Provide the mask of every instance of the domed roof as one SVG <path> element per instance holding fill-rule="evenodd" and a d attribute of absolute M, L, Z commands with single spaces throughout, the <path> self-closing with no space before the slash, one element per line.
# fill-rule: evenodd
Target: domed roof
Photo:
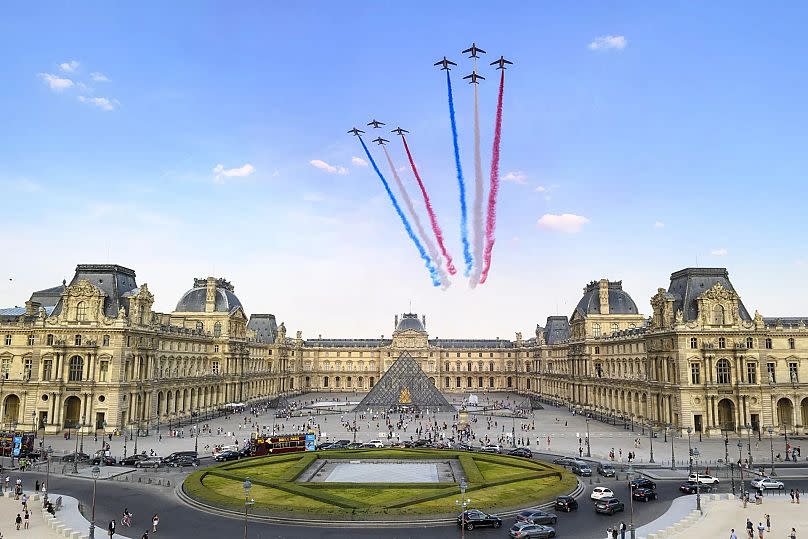
<path fill-rule="evenodd" d="M 608 296 L 609 314 L 638 314 L 638 310 L 634 301 L 629 294 L 622 289 L 622 281 L 608 282 Z M 601 314 L 600 295 L 600 289 L 601 283 L 594 281 L 585 287 L 583 296 L 576 307 L 576 310 L 583 315 L 596 314 Z"/>
<path fill-rule="evenodd" d="M 207 279 L 194 279 L 194 287 L 183 294 L 176 307 L 175 312 L 206 312 L 207 283 Z M 243 305 L 234 293 L 234 286 L 222 278 L 215 280 L 215 299 L 213 312 L 230 312 Z"/>
<path fill-rule="evenodd" d="M 419 332 L 426 333 L 424 326 L 418 318 L 418 314 L 408 313 L 403 314 L 396 327 L 395 331 L 415 330 Z"/>

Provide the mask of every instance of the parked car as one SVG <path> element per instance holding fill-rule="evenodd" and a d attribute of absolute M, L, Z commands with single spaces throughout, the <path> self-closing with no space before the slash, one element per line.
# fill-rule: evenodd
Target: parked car
<path fill-rule="evenodd" d="M 597 472 L 600 476 L 607 477 L 615 477 L 616 473 L 614 466 L 610 464 L 599 463 L 597 467 Z"/>
<path fill-rule="evenodd" d="M 182 455 L 167 463 L 168 466 L 176 467 L 199 466 L 199 460 L 193 456 L 187 455 Z"/>
<path fill-rule="evenodd" d="M 642 488 L 633 488 L 632 495 L 633 499 L 646 502 L 653 499 L 654 501 L 658 496 L 655 490 L 650 489 L 640 487 Z"/>
<path fill-rule="evenodd" d="M 63 456 L 62 458 L 62 462 L 75 462 L 73 461 L 81 462 L 85 462 L 90 460 L 90 456 L 85 453 L 81 452 L 74 452 Z"/>
<path fill-rule="evenodd" d="M 560 465 L 565 467 L 569 467 L 576 462 L 578 460 L 570 457 L 560 457 L 562 458 L 557 458 L 552 461 L 553 464 Z"/>
<path fill-rule="evenodd" d="M 719 479 L 715 477 L 709 475 L 703 474 L 691 473 L 688 478 L 689 481 L 698 482 L 702 484 L 719 484 Z"/>
<path fill-rule="evenodd" d="M 597 501 L 602 499 L 614 497 L 614 492 L 610 489 L 606 487 L 594 487 L 590 495 L 590 499 Z"/>
<path fill-rule="evenodd" d="M 612 515 L 618 512 L 624 511 L 625 507 L 623 502 L 615 498 L 605 498 L 607 499 L 598 500 L 595 504 L 595 509 L 596 513 L 601 514 L 605 514 Z"/>
<path fill-rule="evenodd" d="M 241 455 L 236 451 L 224 451 L 217 454 L 214 458 L 215 461 L 222 462 L 233 460 L 237 460 L 241 458 Z"/>
<path fill-rule="evenodd" d="M 315 449 L 325 451 L 329 450 L 340 449 L 340 447 L 333 443 L 323 443 L 325 444 L 321 444 Z"/>
<path fill-rule="evenodd" d="M 652 490 L 656 490 L 656 484 L 652 481 L 643 477 L 642 477 L 631 480 L 629 483 L 629 488 L 646 488 Z"/>
<path fill-rule="evenodd" d="M 147 458 L 147 456 L 142 454 L 135 454 L 128 456 L 121 459 L 120 464 L 123 466 L 135 466 L 138 462 Z"/>
<path fill-rule="evenodd" d="M 581 462 L 577 462 L 570 467 L 571 471 L 577 475 L 584 477 L 592 477 L 592 470 L 590 466 L 586 463 Z"/>
<path fill-rule="evenodd" d="M 682 493 L 689 494 L 696 494 L 698 490 L 698 492 L 702 493 L 711 492 L 714 488 L 710 485 L 704 485 L 697 483 L 694 481 L 686 481 L 678 488 Z"/>
<path fill-rule="evenodd" d="M 190 457 L 193 459 L 198 459 L 198 453 L 195 451 L 182 451 L 178 452 L 174 452 L 170 454 L 162 460 L 167 464 L 171 464 L 176 460 L 183 457 Z"/>
<path fill-rule="evenodd" d="M 578 503 L 576 499 L 571 496 L 565 496 L 567 495 L 557 497 L 554 503 L 554 509 L 567 512 L 576 511 L 578 508 Z"/>
<path fill-rule="evenodd" d="M 101 456 L 97 456 L 92 459 L 90 464 L 96 465 L 113 466 L 117 464 L 115 457 L 105 455 Z"/>
<path fill-rule="evenodd" d="M 556 535 L 555 530 L 553 527 L 527 522 L 517 522 L 509 529 L 509 535 L 511 538 L 526 539 L 541 539 L 552 538 Z"/>
<path fill-rule="evenodd" d="M 537 524 L 550 524 L 554 525 L 557 523 L 558 519 L 557 515 L 542 510 L 534 509 L 530 509 L 519 512 L 516 516 L 516 522 L 527 522 Z"/>
<path fill-rule="evenodd" d="M 474 450 L 473 446 L 470 445 L 466 443 L 461 442 L 461 443 L 456 444 L 456 448 L 460 450 L 467 451 L 472 451 Z"/>
<path fill-rule="evenodd" d="M 377 448 L 384 448 L 384 443 L 380 440 L 376 439 L 378 440 L 371 440 L 364 445 Z"/>
<path fill-rule="evenodd" d="M 472 509 L 461 513 L 457 518 L 457 525 L 465 527 L 466 530 L 471 530 L 477 527 L 489 527 L 500 528 L 502 524 L 502 519 L 495 515 L 488 514 L 480 510 Z"/>
<path fill-rule="evenodd" d="M 532 458 L 533 454 L 531 450 L 527 448 L 523 447 L 519 447 L 508 452 L 508 455 L 512 456 L 516 456 L 526 458 Z"/>
<path fill-rule="evenodd" d="M 162 457 L 156 456 L 151 456 L 141 460 L 135 463 L 135 467 L 142 468 L 157 468 L 164 464 Z"/>
<path fill-rule="evenodd" d="M 783 482 L 778 480 L 773 479 L 769 477 L 761 477 L 755 479 L 751 481 L 751 486 L 756 489 L 767 489 L 784 490 L 785 487 Z"/>
<path fill-rule="evenodd" d="M 364 444 L 360 442 L 351 442 L 347 447 L 347 449 L 357 449 L 362 448 Z"/>
<path fill-rule="evenodd" d="M 348 447 L 352 441 L 348 440 L 339 440 L 333 444 L 336 448 L 340 449 L 344 449 Z"/>
<path fill-rule="evenodd" d="M 480 449 L 481 452 L 492 453 L 497 453 L 497 454 L 501 452 L 501 448 L 502 447 L 497 444 L 491 444 L 483 446 Z"/>
<path fill-rule="evenodd" d="M 247 458 L 252 456 L 252 451 L 249 445 L 247 445 L 238 451 L 238 452 L 241 456 L 241 458 Z"/>

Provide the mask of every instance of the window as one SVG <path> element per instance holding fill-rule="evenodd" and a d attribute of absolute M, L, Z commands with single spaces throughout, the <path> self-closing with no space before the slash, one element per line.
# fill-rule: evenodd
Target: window
<path fill-rule="evenodd" d="M 513 381 L 512 377 L 507 377 L 507 388 L 512 388 L 513 386 Z"/>
<path fill-rule="evenodd" d="M 691 363 L 691 382 L 693 385 L 697 385 L 701 384 L 701 372 L 700 374 L 701 366 L 699 363 Z"/>
<path fill-rule="evenodd" d="M 754 347 L 754 343 L 753 338 L 749 337 L 746 340 L 746 345 L 747 349 L 751 349 Z"/>
<path fill-rule="evenodd" d="M 768 363 L 767 364 L 767 374 L 769 379 L 769 383 L 776 383 L 776 364 L 772 362 Z"/>
<path fill-rule="evenodd" d="M 697 349 L 698 347 L 698 339 L 694 337 L 693 336 L 690 340 L 690 348 L 693 349 Z"/>
<path fill-rule="evenodd" d="M 53 364 L 52 360 L 48 359 L 49 360 L 44 360 L 43 364 L 42 381 L 50 381 L 52 376 L 52 364 Z"/>
<path fill-rule="evenodd" d="M 757 384 L 756 364 L 751 362 L 747 363 L 747 383 L 752 384 Z"/>
<path fill-rule="evenodd" d="M 126 338 L 126 346 L 129 347 L 130 347 L 131 343 L 131 338 L 132 337 L 128 336 Z"/>
<path fill-rule="evenodd" d="M 489 388 L 493 388 L 494 386 L 494 379 L 493 377 L 489 377 Z"/>
<path fill-rule="evenodd" d="M 790 362 L 789 365 L 789 371 L 790 381 L 793 383 L 797 383 L 799 382 L 798 377 L 798 363 L 794 362 Z"/>
<path fill-rule="evenodd" d="M 218 361 L 214 361 L 213 363 L 212 361 L 212 373 L 215 374 L 219 374 L 219 369 L 220 365 Z"/>
<path fill-rule="evenodd" d="M 795 349 L 795 340 L 794 338 L 790 338 L 788 339 L 789 349 Z"/>
<path fill-rule="evenodd" d="M 450 389 L 450 379 L 449 377 L 445 377 L 444 382 L 444 387 L 448 389 L 449 387 Z"/>
<path fill-rule="evenodd" d="M 599 353 L 600 355 L 600 350 L 599 346 L 595 346 L 594 349 L 594 354 L 598 355 Z"/>
<path fill-rule="evenodd" d="M 594 323 L 592 327 L 593 331 L 593 336 L 596 337 L 600 337 L 601 335 L 601 328 L 599 323 Z"/>
<path fill-rule="evenodd" d="M 467 362 L 467 370 L 468 372 L 472 371 L 472 362 Z"/>
<path fill-rule="evenodd" d="M 101 363 L 100 361 L 99 380 L 101 382 L 106 382 L 108 377 L 108 372 L 109 362 L 107 361 L 102 361 Z"/>
<path fill-rule="evenodd" d="M 108 335 L 104 335 L 102 339 L 102 346 L 104 346 L 106 347 L 110 345 L 110 336 Z"/>
<path fill-rule="evenodd" d="M 52 334 L 48 334 L 46 338 L 46 343 L 48 346 L 52 346 L 54 342 L 54 335 Z"/>
<path fill-rule="evenodd" d="M 456 388 L 460 388 L 461 386 L 461 379 L 460 377 L 456 377 Z"/>
<path fill-rule="evenodd" d="M 494 370 L 494 363 L 495 362 L 491 361 L 489 363 L 489 372 L 493 372 Z"/>
<path fill-rule="evenodd" d="M 483 388 L 484 387 L 483 378 L 484 377 L 478 377 L 478 386 L 479 388 Z"/>
<path fill-rule="evenodd" d="M 32 359 L 27 357 L 24 361 L 24 376 L 25 380 L 30 380 L 32 371 Z"/>
<path fill-rule="evenodd" d="M 74 356 L 70 359 L 69 368 L 69 381 L 81 381 L 83 376 L 83 358 L 80 356 Z"/>
<path fill-rule="evenodd" d="M 602 364 L 600 363 L 595 363 L 594 367 L 598 378 L 602 377 L 603 370 L 602 368 Z"/>
<path fill-rule="evenodd" d="M 75 335 L 74 341 L 76 346 L 81 346 L 82 344 L 82 336 L 80 335 Z"/>
<path fill-rule="evenodd" d="M 28 346 L 34 346 L 35 342 L 35 336 L 32 334 L 28 336 Z"/>
<path fill-rule="evenodd" d="M 8 333 L 5 337 L 5 345 L 7 346 L 11 346 L 12 342 L 12 336 L 9 334 Z"/>
<path fill-rule="evenodd" d="M 467 388 L 471 388 L 472 386 L 472 377 L 467 377 Z"/>
<path fill-rule="evenodd" d="M 76 321 L 87 321 L 87 306 L 85 302 L 79 302 L 76 307 Z"/>
<path fill-rule="evenodd" d="M 214 345 L 214 353 L 218 353 L 219 351 L 219 345 Z"/>
<path fill-rule="evenodd" d="M 327 388 L 328 386 L 329 388 L 329 378 L 330 377 L 326 376 L 323 379 L 323 387 Z"/>
<path fill-rule="evenodd" d="M 725 321 L 724 310 L 723 306 L 717 304 L 713 309 L 713 325 L 724 325 Z"/>
<path fill-rule="evenodd" d="M 728 360 L 724 359 L 719 359 L 716 365 L 717 377 L 717 383 L 722 384 L 730 384 L 730 365 Z"/>
<path fill-rule="evenodd" d="M 719 340 L 719 348 L 723 349 L 726 348 L 726 340 L 724 337 L 720 337 Z"/>
<path fill-rule="evenodd" d="M 460 357 L 460 353 L 458 351 L 456 354 L 457 359 L 458 358 Z"/>
<path fill-rule="evenodd" d="M 619 324 L 615 322 L 611 324 L 611 331 L 614 332 L 618 332 L 619 330 Z"/>
<path fill-rule="evenodd" d="M 222 327 L 221 322 L 216 322 L 214 325 L 214 337 L 220 337 L 221 335 L 221 329 Z"/>
<path fill-rule="evenodd" d="M 772 349 L 772 339 L 770 338 L 766 338 L 765 341 L 765 348 L 768 349 Z"/>

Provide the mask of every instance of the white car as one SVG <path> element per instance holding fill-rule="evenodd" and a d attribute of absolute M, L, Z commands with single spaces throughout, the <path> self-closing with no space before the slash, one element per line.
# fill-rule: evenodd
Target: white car
<path fill-rule="evenodd" d="M 700 474 L 693 473 L 689 475 L 688 480 L 692 482 L 697 482 L 701 484 L 711 484 L 709 485 L 719 484 L 719 479 L 710 475 Z"/>
<path fill-rule="evenodd" d="M 497 453 L 497 454 L 501 452 L 501 448 L 499 445 L 495 444 L 490 444 L 492 445 L 486 445 L 481 447 L 480 451 L 482 452 L 491 453 Z"/>
<path fill-rule="evenodd" d="M 784 482 L 776 480 L 769 477 L 760 477 L 762 478 L 757 478 L 751 481 L 751 486 L 756 489 L 769 489 L 784 490 Z"/>
<path fill-rule="evenodd" d="M 383 448 L 384 446 L 383 442 L 380 441 L 382 440 L 372 440 L 368 442 L 364 445 L 371 446 L 372 446 L 376 448 Z"/>
<path fill-rule="evenodd" d="M 613 498 L 614 494 L 612 490 L 608 488 L 604 487 L 594 487 L 590 496 L 591 500 L 595 500 L 595 501 L 607 498 Z"/>

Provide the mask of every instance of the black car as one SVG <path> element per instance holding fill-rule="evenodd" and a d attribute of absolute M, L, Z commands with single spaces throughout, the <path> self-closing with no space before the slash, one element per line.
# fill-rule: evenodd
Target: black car
<path fill-rule="evenodd" d="M 596 513 L 603 514 L 613 515 L 617 512 L 624 511 L 625 507 L 623 502 L 615 498 L 607 498 L 599 500 L 595 503 L 595 509 Z"/>
<path fill-rule="evenodd" d="M 519 512 L 516 516 L 516 522 L 528 522 L 536 524 L 549 524 L 554 525 L 557 523 L 558 519 L 557 515 L 540 510 L 534 509 L 530 509 Z"/>
<path fill-rule="evenodd" d="M 351 443 L 351 441 L 349 440 L 339 440 L 333 444 L 336 448 L 343 449 L 347 448 Z"/>
<path fill-rule="evenodd" d="M 571 496 L 560 496 L 556 498 L 554 504 L 554 508 L 557 510 L 568 512 L 574 511 L 578 509 L 578 503 L 576 499 Z"/>
<path fill-rule="evenodd" d="M 654 500 L 657 499 L 657 494 L 654 490 L 647 488 L 634 488 L 632 494 L 633 499 L 646 502 L 650 500 Z"/>
<path fill-rule="evenodd" d="M 251 449 L 248 444 L 248 446 L 244 447 L 238 451 L 241 456 L 241 458 L 246 458 L 252 456 L 251 451 Z"/>
<path fill-rule="evenodd" d="M 241 458 L 239 452 L 235 451 L 224 451 L 217 454 L 213 459 L 219 462 L 223 462 L 233 460 L 237 460 Z"/>
<path fill-rule="evenodd" d="M 656 490 L 656 483 L 646 478 L 641 477 L 634 479 L 629 482 L 629 488 L 633 488 L 635 489 L 640 488 L 644 488 L 652 490 Z"/>
<path fill-rule="evenodd" d="M 85 462 L 90 460 L 90 456 L 82 452 L 73 452 L 62 457 L 62 462 Z"/>
<path fill-rule="evenodd" d="M 614 467 L 610 464 L 604 464 L 602 463 L 597 465 L 597 473 L 604 477 L 615 477 L 616 471 Z"/>
<path fill-rule="evenodd" d="M 699 485 L 693 481 L 685 481 L 679 488 L 680 491 L 685 494 L 696 494 L 697 492 L 702 493 L 707 493 L 712 491 L 713 489 L 712 485 L 707 485 L 703 484 Z"/>
<path fill-rule="evenodd" d="M 495 515 L 491 515 L 479 510 L 473 509 L 461 513 L 457 518 L 457 525 L 465 527 L 466 530 L 471 530 L 477 527 L 487 527 L 500 528 L 502 524 L 502 519 Z"/>
<path fill-rule="evenodd" d="M 592 477 L 592 472 L 591 468 L 587 463 L 579 461 L 571 465 L 570 470 L 577 475 L 584 477 Z"/>
<path fill-rule="evenodd" d="M 162 460 L 167 464 L 170 465 L 175 461 L 183 457 L 189 457 L 193 459 L 198 459 L 198 453 L 195 451 L 182 451 L 176 452 L 170 454 Z"/>
<path fill-rule="evenodd" d="M 142 454 L 134 454 L 124 458 L 119 462 L 123 466 L 135 466 L 138 462 L 147 458 L 147 456 Z"/>
<path fill-rule="evenodd" d="M 169 466 L 175 467 L 198 466 L 199 464 L 199 460 L 193 456 L 187 455 L 182 455 L 177 457 L 168 463 Z"/>
<path fill-rule="evenodd" d="M 561 457 L 563 458 L 558 458 L 553 460 L 552 463 L 558 465 L 565 466 L 563 467 L 568 467 L 572 465 L 576 462 L 576 458 L 566 457 Z"/>
<path fill-rule="evenodd" d="M 527 448 L 522 447 L 511 450 L 507 454 L 511 456 L 516 456 L 526 458 L 532 458 L 533 454 L 531 450 Z"/>
<path fill-rule="evenodd" d="M 111 456 L 96 456 L 91 460 L 91 464 L 96 465 L 114 466 L 117 462 L 115 458 Z"/>

